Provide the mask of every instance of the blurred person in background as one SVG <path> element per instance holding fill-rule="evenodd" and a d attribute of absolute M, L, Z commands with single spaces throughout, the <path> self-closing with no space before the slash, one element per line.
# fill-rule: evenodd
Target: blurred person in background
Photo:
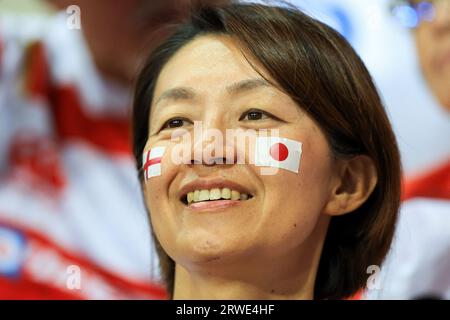
<path fill-rule="evenodd" d="M 131 155 L 129 128 L 129 112 L 134 78 L 145 54 L 171 33 L 171 25 L 183 21 L 193 2 L 188 0 L 155 1 L 135 0 L 127 1 L 95 0 L 50 0 L 46 3 L 56 11 L 50 15 L 20 16 L 16 14 L 0 13 L 0 299 L 70 299 L 163 298 L 167 295 L 157 282 L 157 264 L 148 230 L 147 216 L 138 195 L 139 185 L 134 169 L 134 161 Z M 78 29 L 76 19 L 81 22 Z"/>
<path fill-rule="evenodd" d="M 450 159 L 446 159 L 440 166 L 430 168 L 418 176 L 405 178 L 402 208 L 394 242 L 391 251 L 382 268 L 378 279 L 374 286 L 366 292 L 366 297 L 378 299 L 417 299 L 424 296 L 431 296 L 443 299 L 450 299 Z M 450 113 L 450 0 L 436 0 L 434 1 L 394 1 L 392 6 L 394 14 L 403 25 L 412 28 L 422 73 L 431 91 L 442 107 Z M 450 137 L 442 137 L 442 139 L 449 139 Z"/>

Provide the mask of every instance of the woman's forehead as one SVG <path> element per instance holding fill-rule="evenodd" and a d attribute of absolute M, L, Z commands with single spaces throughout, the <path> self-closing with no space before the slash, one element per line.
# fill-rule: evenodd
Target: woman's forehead
<path fill-rule="evenodd" d="M 158 78 L 155 90 L 155 96 L 168 89 L 173 87 L 210 88 L 219 89 L 214 86 L 221 86 L 225 87 L 232 83 L 236 83 L 248 79 L 264 79 L 252 66 L 243 54 L 235 41 L 231 37 L 207 35 L 198 37 L 179 50 L 168 62 L 163 68 Z"/>

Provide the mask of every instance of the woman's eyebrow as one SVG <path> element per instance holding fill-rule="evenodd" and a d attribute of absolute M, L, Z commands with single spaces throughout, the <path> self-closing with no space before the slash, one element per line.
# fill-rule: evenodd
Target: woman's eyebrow
<path fill-rule="evenodd" d="M 228 86 L 227 85 L 226 91 L 230 94 L 237 94 L 242 92 L 251 90 L 262 87 L 270 87 L 271 85 L 270 83 L 263 79 L 258 78 L 256 79 L 248 79 L 237 82 Z"/>
<path fill-rule="evenodd" d="M 269 87 L 272 85 L 264 79 L 255 78 L 257 79 L 248 79 L 236 82 L 226 87 L 226 92 L 231 95 L 235 95 L 245 91 L 250 91 L 262 87 Z M 195 98 L 196 94 L 195 90 L 190 87 L 176 87 L 164 91 L 156 101 L 155 106 L 161 102 L 165 100 L 170 100 L 174 101 L 183 100 L 192 100 Z"/>
<path fill-rule="evenodd" d="M 175 88 L 169 89 L 163 92 L 160 96 L 155 102 L 155 106 L 161 102 L 165 100 L 171 100 L 175 101 L 180 100 L 193 100 L 196 94 L 194 89 L 189 87 L 177 87 Z"/>

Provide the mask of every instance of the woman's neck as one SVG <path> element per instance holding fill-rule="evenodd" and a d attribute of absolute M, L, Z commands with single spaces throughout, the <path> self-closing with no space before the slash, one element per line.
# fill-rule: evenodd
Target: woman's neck
<path fill-rule="evenodd" d="M 268 253 L 243 257 L 229 261 L 225 259 L 218 259 L 210 260 L 202 264 L 198 263 L 185 267 L 176 263 L 173 299 L 222 299 L 226 300 L 241 299 L 263 300 L 278 299 L 313 299 L 315 281 L 324 242 L 329 222 L 329 217 L 320 219 L 315 229 L 304 242 L 297 246 L 283 250 L 272 251 Z"/>
<path fill-rule="evenodd" d="M 290 279 L 292 282 L 289 289 L 283 285 L 281 280 L 279 285 L 275 282 L 263 284 L 256 284 L 240 279 L 229 279 L 212 276 L 193 274 L 189 273 L 183 267 L 177 267 L 177 277 L 175 282 L 174 299 L 202 299 L 225 300 L 245 299 L 254 300 L 299 299 L 303 299 L 308 300 L 313 298 L 313 289 L 314 281 L 304 281 L 295 286 L 295 279 Z"/>
<path fill-rule="evenodd" d="M 293 261 L 292 253 L 284 259 L 278 255 L 263 263 L 250 263 L 247 259 L 245 264 L 236 263 L 236 267 L 218 264 L 207 267 L 195 267 L 188 269 L 178 264 L 176 264 L 174 294 L 174 299 L 253 299 L 257 300 L 284 299 L 313 299 L 314 285 L 322 246 L 311 249 L 307 254 L 297 255 L 297 261 Z"/>

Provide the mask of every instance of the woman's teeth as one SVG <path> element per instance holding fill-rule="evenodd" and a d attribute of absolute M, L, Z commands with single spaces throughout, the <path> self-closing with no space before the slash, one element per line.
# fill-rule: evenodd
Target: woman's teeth
<path fill-rule="evenodd" d="M 201 190 L 196 190 L 187 194 L 187 204 L 194 202 L 217 200 L 223 199 L 230 200 L 247 200 L 252 197 L 245 193 L 241 193 L 238 191 L 227 188 L 215 188 L 208 190 L 203 189 Z"/>

